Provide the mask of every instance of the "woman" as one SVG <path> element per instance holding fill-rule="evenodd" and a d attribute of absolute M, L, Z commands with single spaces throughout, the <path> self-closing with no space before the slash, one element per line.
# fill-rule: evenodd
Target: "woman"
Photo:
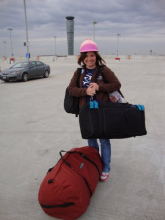
<path fill-rule="evenodd" d="M 72 78 L 69 86 L 69 90 L 70 94 L 74 96 L 79 97 L 79 109 L 87 102 L 91 100 L 104 101 L 106 102 L 109 101 L 109 96 L 108 94 L 120 89 L 121 85 L 118 79 L 112 71 L 106 66 L 104 66 L 104 76 L 107 82 L 106 84 L 103 80 L 102 73 L 100 72 L 97 78 L 97 82 L 95 82 L 95 76 L 98 68 L 106 63 L 99 54 L 98 49 L 96 43 L 89 39 L 87 39 L 81 44 L 80 49 L 80 55 L 78 59 L 78 64 L 84 69 L 82 69 L 79 81 L 79 87 L 77 87 L 77 72 L 76 70 Z M 100 178 L 101 181 L 106 181 L 109 175 L 110 170 L 111 154 L 111 145 L 109 139 L 99 139 L 101 147 L 101 157 L 103 164 L 103 169 Z M 88 145 L 94 148 L 99 151 L 99 147 L 97 139 L 88 139 Z"/>

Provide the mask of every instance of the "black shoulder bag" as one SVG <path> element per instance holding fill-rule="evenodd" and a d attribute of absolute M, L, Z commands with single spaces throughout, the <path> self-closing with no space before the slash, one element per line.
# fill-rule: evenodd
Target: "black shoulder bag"
<path fill-rule="evenodd" d="M 64 99 L 64 108 L 67 113 L 75 114 L 76 118 L 78 116 L 79 112 L 79 97 L 75 97 L 71 95 L 70 94 L 68 88 L 67 86 Z M 79 80 L 82 68 L 78 68 L 77 71 L 77 87 L 79 87 Z"/>

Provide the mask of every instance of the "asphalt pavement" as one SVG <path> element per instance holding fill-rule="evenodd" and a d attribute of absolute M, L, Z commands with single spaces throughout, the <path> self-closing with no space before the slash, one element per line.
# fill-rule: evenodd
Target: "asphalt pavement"
<path fill-rule="evenodd" d="M 49 168 L 55 165 L 60 157 L 59 150 L 69 150 L 76 147 L 86 146 L 87 142 L 81 138 L 78 118 L 71 114 L 67 114 L 64 110 L 63 105 L 65 90 L 74 72 L 78 66 L 75 59 L 62 58 L 55 61 L 48 61 L 51 68 L 50 77 L 30 80 L 26 82 L 6 82 L 0 81 L 0 194 L 0 220 L 49 220 L 54 219 L 43 212 L 38 202 L 38 193 L 40 185 Z M 118 62 L 112 59 L 106 59 L 107 65 L 117 76 L 122 84 L 121 90 L 128 102 L 134 104 L 143 104 L 145 107 L 147 135 L 139 137 L 116 140 L 111 140 L 112 148 L 112 155 L 111 170 L 109 178 L 106 183 L 99 182 L 97 186 L 96 190 L 86 211 L 78 220 L 165 220 L 165 214 L 165 113 L 164 109 L 165 105 L 165 64 L 164 60 L 122 60 Z M 1 61 L 1 71 L 9 65 Z"/>

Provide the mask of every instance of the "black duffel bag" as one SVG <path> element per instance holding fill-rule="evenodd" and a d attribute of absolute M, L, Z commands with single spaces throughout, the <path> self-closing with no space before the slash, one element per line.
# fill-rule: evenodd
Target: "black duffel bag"
<path fill-rule="evenodd" d="M 138 136 L 146 135 L 147 133 L 145 125 L 145 110 L 143 105 L 134 105 L 127 103 L 104 102 L 90 101 L 83 106 L 80 110 L 79 115 L 79 119 L 81 134 L 83 139 L 99 138 L 108 139 L 116 139 L 133 137 Z"/>

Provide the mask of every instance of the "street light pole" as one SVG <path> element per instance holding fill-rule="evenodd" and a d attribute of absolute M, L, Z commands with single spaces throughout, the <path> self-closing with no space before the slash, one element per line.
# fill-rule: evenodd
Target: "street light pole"
<path fill-rule="evenodd" d="M 28 55 L 27 58 L 29 61 L 29 47 L 28 38 L 28 34 L 27 21 L 26 8 L 26 1 L 24 0 L 24 7 L 25 19 L 26 33 L 26 43 L 27 51 Z"/>
<path fill-rule="evenodd" d="M 10 28 L 7 28 L 8 31 L 9 29 L 10 35 L 11 47 L 11 56 L 15 55 L 13 53 L 12 43 L 11 32 L 11 31 L 14 29 Z"/>
<path fill-rule="evenodd" d="M 99 21 L 94 21 L 92 22 L 94 26 L 94 42 L 95 40 L 95 26 L 98 22 Z"/>
<path fill-rule="evenodd" d="M 54 36 L 55 40 L 55 57 L 56 55 L 56 38 L 58 37 Z"/>
<path fill-rule="evenodd" d="M 122 34 L 117 34 L 117 58 L 118 56 L 118 48 L 119 36 Z"/>
<path fill-rule="evenodd" d="M 5 49 L 5 59 L 6 57 L 6 41 L 3 41 Z"/>

